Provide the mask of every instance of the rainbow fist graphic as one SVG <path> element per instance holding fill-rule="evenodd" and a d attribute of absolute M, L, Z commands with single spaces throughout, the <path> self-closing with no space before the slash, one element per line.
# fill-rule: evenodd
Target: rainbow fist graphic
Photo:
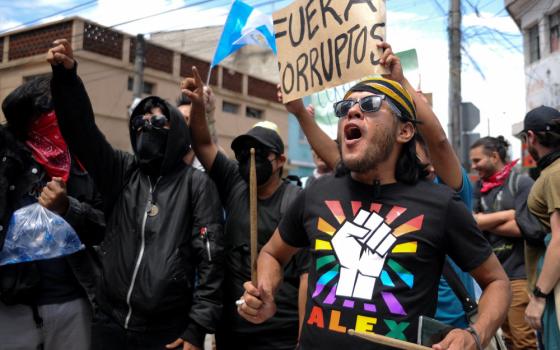
<path fill-rule="evenodd" d="M 372 299 L 376 281 L 382 270 L 389 250 L 397 240 L 391 229 L 384 221 L 383 217 L 374 212 L 373 213 L 360 209 L 352 222 L 346 221 L 336 232 L 331 242 L 340 264 L 340 275 L 336 291 L 336 296 L 351 297 L 366 300 Z"/>

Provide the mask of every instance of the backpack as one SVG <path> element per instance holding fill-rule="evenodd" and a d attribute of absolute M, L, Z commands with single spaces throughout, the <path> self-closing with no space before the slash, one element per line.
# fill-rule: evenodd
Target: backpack
<path fill-rule="evenodd" d="M 520 229 L 522 238 L 530 245 L 540 247 L 544 246 L 544 239 L 548 231 L 530 211 L 527 204 L 527 200 L 516 201 L 515 198 L 519 190 L 519 185 L 522 175 L 513 168 L 506 182 L 502 187 L 502 191 L 506 191 L 511 195 L 514 200 L 515 218 L 517 224 Z M 488 210 L 489 206 L 486 202 L 484 197 L 479 197 L 483 210 Z M 481 185 L 480 180 L 477 184 L 477 189 L 479 192 Z"/>
<path fill-rule="evenodd" d="M 515 220 L 520 229 L 523 239 L 530 245 L 539 247 L 540 246 L 544 246 L 544 239 L 548 232 L 548 231 L 530 211 L 528 207 L 527 201 L 526 199 L 515 204 Z M 512 171 L 507 184 L 507 190 L 511 193 L 514 199 L 519 189 L 519 183 L 521 176 L 518 171 Z"/>

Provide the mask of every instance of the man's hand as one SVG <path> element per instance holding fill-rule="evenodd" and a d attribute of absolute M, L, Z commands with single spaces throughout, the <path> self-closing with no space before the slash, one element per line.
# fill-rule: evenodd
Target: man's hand
<path fill-rule="evenodd" d="M 257 324 L 261 324 L 273 316 L 276 312 L 276 305 L 272 293 L 264 290 L 262 288 L 258 289 L 250 281 L 244 283 L 245 292 L 242 297 L 243 302 L 238 307 L 238 313 L 248 321 Z"/>
<path fill-rule="evenodd" d="M 180 347 L 182 344 L 182 349 L 185 350 L 201 350 L 201 348 L 195 346 L 187 342 L 180 338 L 179 338 L 172 343 L 166 345 L 165 347 L 168 349 L 176 349 Z"/>
<path fill-rule="evenodd" d="M 313 105 L 311 104 L 309 104 L 306 108 L 307 111 L 312 118 L 315 118 L 315 110 Z"/>
<path fill-rule="evenodd" d="M 308 113 L 302 99 L 300 98 L 289 102 L 285 104 L 284 105 L 287 111 L 292 114 L 298 118 L 303 115 L 305 115 Z M 278 84 L 277 87 L 277 96 L 278 102 L 283 103 L 283 97 L 280 84 Z"/>
<path fill-rule="evenodd" d="M 205 99 L 204 92 L 204 84 L 198 72 L 197 68 L 193 66 L 192 69 L 193 77 L 185 78 L 181 83 L 181 91 L 192 101 L 193 105 L 204 106 Z"/>
<path fill-rule="evenodd" d="M 390 72 L 389 74 L 383 75 L 385 78 L 393 80 L 401 84 L 402 85 L 405 79 L 401 62 L 399 57 L 394 54 L 392 50 L 391 45 L 386 42 L 382 42 L 377 44 L 377 46 L 385 50 L 384 51 L 380 59 L 380 63 L 383 67 L 387 68 Z"/>
<path fill-rule="evenodd" d="M 531 327 L 536 330 L 540 330 L 542 328 L 542 324 L 541 320 L 543 315 L 546 303 L 546 299 L 542 298 L 537 298 L 530 294 L 530 301 L 525 311 L 525 318 Z"/>
<path fill-rule="evenodd" d="M 215 96 L 212 90 L 209 86 L 204 86 L 204 102 L 207 114 L 212 113 L 215 109 L 216 108 L 215 103 Z"/>
<path fill-rule="evenodd" d="M 48 50 L 46 60 L 53 66 L 62 64 L 65 68 L 69 70 L 73 68 L 75 64 L 75 61 L 73 57 L 73 53 L 72 48 L 68 40 L 64 39 L 58 39 L 53 42 L 53 47 Z"/>
<path fill-rule="evenodd" d="M 432 349 L 439 350 L 477 350 L 476 343 L 472 334 L 466 330 L 460 329 L 454 329 L 447 334 L 447 335 L 441 342 L 432 346 Z"/>
<path fill-rule="evenodd" d="M 64 215 L 67 211 L 69 206 L 69 200 L 67 194 L 66 185 L 62 179 L 58 177 L 54 177 L 43 189 L 39 198 L 38 199 L 39 204 L 48 209 L 60 215 Z"/>

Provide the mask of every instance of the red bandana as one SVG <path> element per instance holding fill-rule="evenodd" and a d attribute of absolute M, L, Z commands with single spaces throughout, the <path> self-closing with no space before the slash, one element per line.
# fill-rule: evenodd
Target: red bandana
<path fill-rule="evenodd" d="M 518 159 L 505 165 L 503 169 L 495 173 L 486 180 L 482 180 L 482 186 L 480 192 L 482 193 L 486 193 L 496 187 L 503 185 L 505 181 L 508 177 L 513 167 L 518 163 Z"/>
<path fill-rule="evenodd" d="M 32 122 L 26 143 L 32 151 L 34 159 L 43 166 L 50 178 L 57 177 L 61 177 L 66 183 L 70 174 L 71 160 L 69 151 L 59 129 L 55 113 L 52 111 L 47 113 L 42 114 L 39 118 Z"/>

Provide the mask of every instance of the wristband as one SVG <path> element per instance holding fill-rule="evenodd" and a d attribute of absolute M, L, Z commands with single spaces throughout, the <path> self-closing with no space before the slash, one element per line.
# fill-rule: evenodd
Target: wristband
<path fill-rule="evenodd" d="M 479 336 L 476 330 L 471 326 L 470 326 L 465 329 L 465 330 L 470 333 L 473 337 L 474 338 L 477 350 L 484 350 Z"/>
<path fill-rule="evenodd" d="M 548 294 L 542 292 L 540 288 L 537 286 L 536 286 L 533 291 L 533 295 L 538 298 L 546 299 L 548 296 Z"/>

